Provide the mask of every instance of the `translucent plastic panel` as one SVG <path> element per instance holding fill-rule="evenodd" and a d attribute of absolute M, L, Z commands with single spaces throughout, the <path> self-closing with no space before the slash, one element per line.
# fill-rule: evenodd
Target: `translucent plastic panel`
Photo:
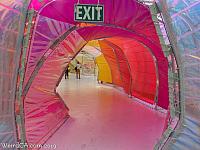
<path fill-rule="evenodd" d="M 187 6 L 186 3 L 185 4 L 183 0 L 174 0 L 176 1 L 172 0 L 168 0 L 168 1 L 173 7 L 169 13 L 172 15 L 178 12 L 183 9 Z"/>
<path fill-rule="evenodd" d="M 192 4 L 196 2 L 198 2 L 198 0 L 186 0 L 184 1 L 188 3 L 186 4 Z"/>
<path fill-rule="evenodd" d="M 185 50 L 186 51 L 191 52 L 191 50 L 196 49 L 198 47 L 195 42 L 194 39 L 195 38 L 191 35 L 189 35 L 181 39 L 183 44 L 183 46 Z"/>
<path fill-rule="evenodd" d="M 184 20 L 179 17 L 176 17 L 176 19 L 175 17 L 173 21 L 174 31 L 177 35 L 178 36 L 179 36 L 191 30 L 187 23 L 185 22 L 184 21 Z"/>
<path fill-rule="evenodd" d="M 2 143 L 13 144 L 17 142 L 16 128 L 15 121 L 14 104 L 15 100 L 16 84 L 18 69 L 19 62 L 21 51 L 20 46 L 21 48 L 22 39 L 18 37 L 23 34 L 20 27 L 23 27 L 24 22 L 22 22 L 21 17 L 25 15 L 21 13 L 23 7 L 26 8 L 25 2 L 24 4 L 22 0 L 14 0 L 10 1 L 6 0 L 0 0 L 0 144 L 0 149 L 2 149 Z M 14 149 L 13 147 L 9 149 Z"/>
<path fill-rule="evenodd" d="M 180 75 L 181 87 L 180 92 L 181 96 L 182 116 L 182 121 L 184 124 L 180 130 L 178 129 L 177 133 L 175 132 L 172 142 L 168 145 L 167 149 L 180 149 L 184 150 L 188 149 L 199 150 L 200 148 L 200 139 L 199 141 L 200 133 L 200 115 L 199 117 L 200 111 L 200 98 L 199 94 L 200 88 L 200 45 L 199 46 L 200 38 L 199 34 L 200 30 L 199 26 L 200 24 L 199 12 L 200 8 L 200 0 L 184 0 L 184 6 L 179 2 L 166 0 L 164 5 L 162 6 L 166 8 L 163 13 L 169 32 L 172 43 L 178 47 L 175 47 L 175 51 L 178 57 L 180 69 L 181 77 Z M 165 15 L 167 13 L 174 14 L 169 17 Z M 178 34 L 175 35 L 173 31 L 178 31 Z M 174 7 L 178 10 L 174 13 Z M 176 22 L 178 17 L 179 19 L 178 23 Z M 168 25 L 173 24 L 173 27 Z"/>
<path fill-rule="evenodd" d="M 187 14 L 185 14 L 188 18 L 189 16 L 189 20 L 193 23 L 191 24 L 196 25 L 200 24 L 200 14 L 199 10 L 200 4 L 196 4 L 198 5 L 194 5 L 191 9 L 187 11 Z"/>

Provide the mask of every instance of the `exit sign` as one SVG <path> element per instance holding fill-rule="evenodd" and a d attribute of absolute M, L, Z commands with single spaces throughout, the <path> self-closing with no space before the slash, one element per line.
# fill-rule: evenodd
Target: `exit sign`
<path fill-rule="evenodd" d="M 75 8 L 74 15 L 74 20 L 80 22 L 103 22 L 104 20 L 104 7 L 103 5 L 81 4 L 77 4 L 76 6 L 75 4 L 74 10 Z"/>

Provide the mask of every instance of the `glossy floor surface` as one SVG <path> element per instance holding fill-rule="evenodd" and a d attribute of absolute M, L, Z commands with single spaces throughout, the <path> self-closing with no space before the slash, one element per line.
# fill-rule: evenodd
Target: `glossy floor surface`
<path fill-rule="evenodd" d="M 58 88 L 58 90 L 70 110 L 70 114 L 71 118 L 67 120 L 57 132 L 48 140 L 46 144 L 56 144 L 58 150 L 152 150 L 155 144 L 160 137 L 164 126 L 165 114 L 156 111 L 130 98 L 118 89 L 113 88 L 112 86 L 99 84 L 96 81 L 95 77 L 82 77 L 79 81 L 72 75 L 70 79 L 63 79 Z"/>

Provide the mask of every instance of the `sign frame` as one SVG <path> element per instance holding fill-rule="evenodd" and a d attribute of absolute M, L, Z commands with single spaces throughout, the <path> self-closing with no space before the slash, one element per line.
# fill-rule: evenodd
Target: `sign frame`
<path fill-rule="evenodd" d="M 105 17 L 104 13 L 105 15 L 104 6 L 103 4 L 74 4 L 74 20 L 75 22 L 90 23 L 103 23 L 105 18 L 104 17 Z M 77 20 L 76 17 L 76 6 L 82 6 L 80 5 L 85 6 L 97 6 L 95 7 L 99 6 L 103 8 L 102 12 L 103 12 L 103 19 L 99 21 L 94 20 L 96 21 L 88 20 Z"/>

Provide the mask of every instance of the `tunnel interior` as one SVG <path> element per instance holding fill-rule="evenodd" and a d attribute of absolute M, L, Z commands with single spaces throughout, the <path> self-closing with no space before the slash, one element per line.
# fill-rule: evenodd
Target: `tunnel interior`
<path fill-rule="evenodd" d="M 30 143 L 44 143 L 59 127 L 69 116 L 70 110 L 56 91 L 56 87 L 60 84 L 65 68 L 68 64 L 90 40 L 97 40 L 101 51 L 108 65 L 110 71 L 111 83 L 123 88 L 125 93 L 138 98 L 143 101 L 167 110 L 169 104 L 168 81 L 168 62 L 163 52 L 149 9 L 143 5 L 135 1 L 130 0 L 127 2 L 116 1 L 112 4 L 106 0 L 102 2 L 105 8 L 105 17 L 104 23 L 89 23 L 75 22 L 73 16 L 73 5 L 77 3 L 74 1 L 52 1 L 41 7 L 34 0 L 30 6 L 30 10 L 36 9 L 38 13 L 34 13 L 31 21 L 34 27 L 30 30 L 32 33 L 29 50 L 27 54 L 27 65 L 25 74 L 23 87 L 25 123 L 26 140 Z M 93 1 L 85 1 L 82 3 L 96 3 Z M 127 10 L 126 5 L 131 5 Z"/>
<path fill-rule="evenodd" d="M 97 66 L 102 70 L 98 78 L 104 81 L 111 83 L 117 87 L 122 86 L 123 92 L 126 96 L 123 102 L 133 103 L 136 97 L 146 105 L 155 106 L 167 109 L 167 113 L 165 130 L 162 137 L 158 139 L 154 149 L 164 148 L 167 149 L 199 149 L 199 101 L 199 90 L 200 86 L 199 79 L 199 50 L 200 32 L 199 28 L 200 20 L 199 16 L 200 0 L 159 0 L 155 1 L 151 0 L 136 0 L 116 1 L 100 0 L 98 1 L 90 0 L 2 0 L 0 2 L 0 108 L 0 139 L 1 145 L 6 143 L 11 144 L 19 142 L 26 143 L 44 143 L 53 135 L 65 132 L 59 128 L 65 121 L 69 123 L 71 118 L 70 112 L 74 109 L 65 102 L 69 97 L 63 97 L 57 91 L 61 84 L 64 83 L 61 79 L 66 66 L 90 40 L 98 40 L 99 49 L 104 50 L 104 56 L 102 55 L 95 61 L 102 62 L 108 62 Z M 104 5 L 104 19 L 102 23 L 94 23 L 74 21 L 74 5 L 92 4 L 100 6 Z M 139 106 L 131 109 L 131 111 L 136 110 L 128 119 L 129 120 L 136 114 L 146 114 L 139 111 L 146 111 L 144 106 L 141 110 Z M 111 72 L 107 75 L 103 74 L 104 71 Z M 107 52 L 113 57 L 108 57 Z M 151 85 L 153 88 L 146 90 Z M 129 94 L 129 100 L 125 100 Z M 149 124 L 151 128 L 152 130 L 153 124 Z M 129 54 L 133 55 L 130 60 Z M 135 121 L 130 121 L 131 125 Z M 145 72 L 150 75 L 144 75 Z M 152 109 L 151 113 L 155 113 Z"/>

